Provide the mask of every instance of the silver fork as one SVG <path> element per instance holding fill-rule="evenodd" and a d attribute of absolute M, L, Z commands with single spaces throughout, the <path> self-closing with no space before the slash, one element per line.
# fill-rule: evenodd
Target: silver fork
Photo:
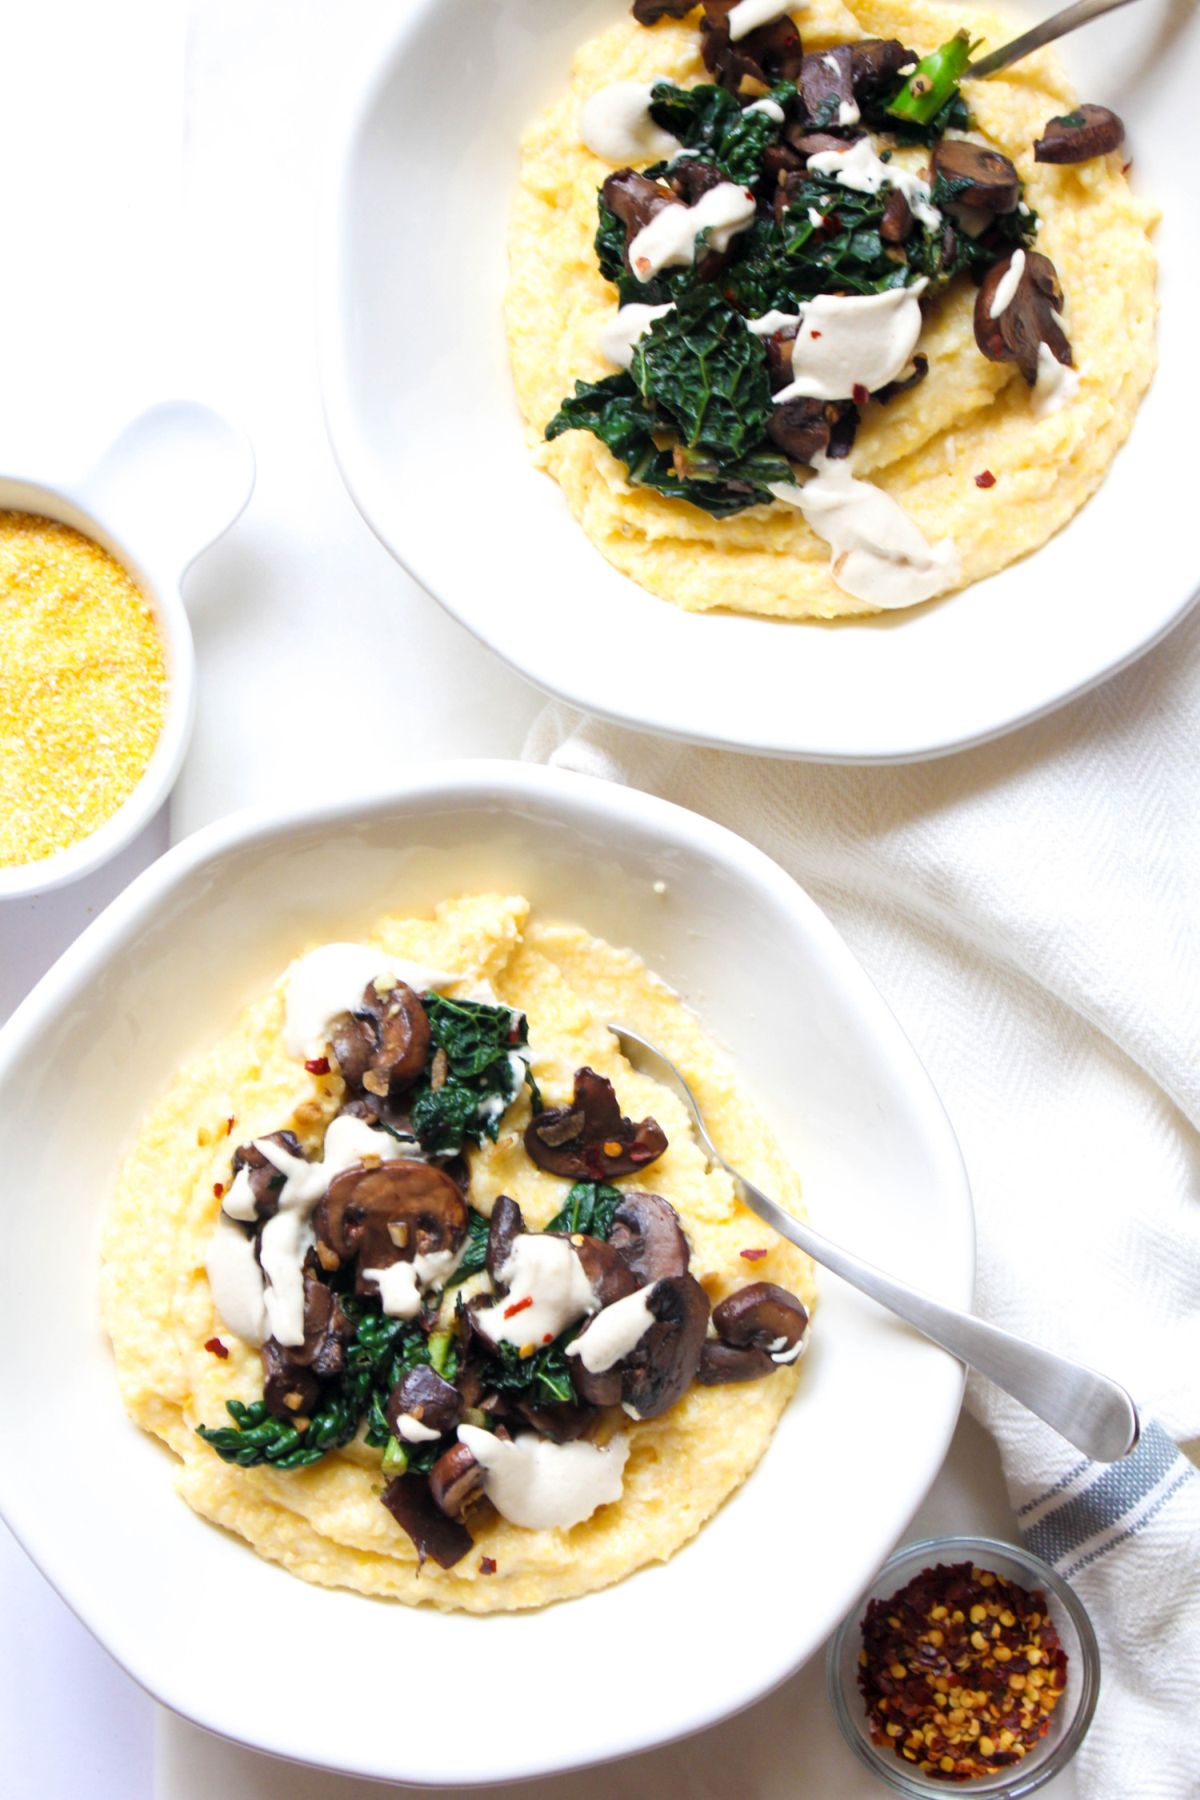
<path fill-rule="evenodd" d="M 707 1156 L 730 1175 L 740 1200 L 779 1233 L 826 1267 L 1000 1387 L 1092 1459 L 1109 1463 L 1130 1454 L 1138 1441 L 1139 1416 L 1129 1393 L 1116 1382 L 1084 1365 L 1015 1336 L 976 1317 L 941 1304 L 838 1246 L 789 1213 L 735 1170 L 718 1151 L 707 1130 L 696 1099 L 681 1072 L 663 1052 L 628 1026 L 609 1024 L 629 1062 L 674 1090 L 686 1104 Z"/>

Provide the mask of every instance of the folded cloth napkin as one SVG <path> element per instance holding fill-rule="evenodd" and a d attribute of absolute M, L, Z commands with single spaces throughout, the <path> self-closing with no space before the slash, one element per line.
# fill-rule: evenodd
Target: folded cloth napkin
<path fill-rule="evenodd" d="M 1194 1800 L 1200 1785 L 1192 1733 L 1200 1684 L 1200 1478 L 1179 1446 L 1200 1437 L 1200 997 L 1196 920 L 1200 865 L 1195 746 L 1200 737 L 1200 612 L 1165 644 L 1100 690 L 1008 739 L 940 762 L 896 768 L 815 767 L 682 747 L 602 724 L 552 703 L 533 724 L 525 756 L 649 789 L 731 826 L 789 869 L 830 914 L 899 1017 L 947 1104 L 971 1173 L 979 1231 L 978 1309 L 985 1317 L 1107 1370 L 1131 1388 L 1143 1412 L 1143 1438 L 1134 1456 L 1110 1468 L 1090 1463 L 996 1389 L 973 1377 L 966 1402 L 997 1438 L 1024 1539 L 1074 1583 L 1098 1628 L 1104 1672 L 1096 1720 L 1079 1758 L 1080 1790 L 1092 1800 Z"/>

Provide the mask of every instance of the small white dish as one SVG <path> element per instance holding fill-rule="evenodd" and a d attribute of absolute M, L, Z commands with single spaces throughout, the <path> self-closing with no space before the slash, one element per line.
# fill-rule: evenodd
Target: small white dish
<path fill-rule="evenodd" d="M 172 789 L 187 748 L 195 713 L 195 672 L 193 642 L 180 591 L 181 579 L 194 560 L 238 518 L 254 485 L 254 457 L 248 440 L 215 411 L 193 402 L 174 401 L 155 406 L 132 421 L 87 474 L 77 478 L 33 477 L 0 474 L 0 508 L 24 511 L 65 523 L 97 542 L 123 566 L 152 608 L 164 641 L 168 676 L 167 704 L 160 738 L 140 782 L 114 815 L 86 838 L 35 862 L 0 868 L 0 900 L 49 891 L 90 873 L 126 846 L 149 822 Z"/>
<path fill-rule="evenodd" d="M 959 1410 L 960 1366 L 827 1276 L 799 1392 L 754 1476 L 675 1558 L 592 1596 L 532 1613 L 478 1618 L 405 1608 L 304 1584 L 193 1515 L 172 1489 L 172 1457 L 125 1419 L 97 1312 L 99 1222 L 124 1151 L 173 1069 L 226 1030 L 238 1010 L 313 940 L 352 937 L 385 908 L 423 908 L 462 888 L 523 891 L 539 909 L 636 948 L 728 1048 L 800 1168 L 815 1224 L 956 1306 L 971 1304 L 974 1220 L 960 1152 L 932 1085 L 889 1011 L 824 915 L 782 870 L 740 838 L 696 815 L 629 789 L 534 766 L 469 762 L 413 772 L 391 793 L 290 814 L 225 819 L 182 843 L 139 877 L 76 942 L 0 1032 L 0 1131 L 12 1204 L 5 1219 L 9 1282 L 0 1392 L 0 1515 L 104 1647 L 156 1698 L 195 1722 L 253 1747 L 335 1770 L 429 1785 L 502 1782 L 618 1757 L 693 1732 L 755 1701 L 813 1653 L 882 1561 L 939 1468 Z M 323 1644 L 317 1705 L 297 1683 L 295 1646 Z"/>
<path fill-rule="evenodd" d="M 1189 420 L 1200 396 L 1189 299 L 1200 287 L 1193 175 L 1178 150 L 1192 124 L 1198 41 L 1188 0 L 1148 0 L 1066 40 L 1057 48 L 1084 98 L 1111 103 L 1125 117 L 1138 186 L 1162 206 L 1160 371 L 1099 493 L 1047 546 L 993 578 L 912 611 L 831 625 L 685 613 L 647 593 L 607 564 L 570 515 L 556 484 L 531 466 L 510 376 L 501 310 L 506 271 L 505 242 L 522 129 L 566 83 L 574 49 L 625 11 L 629 0 L 492 0 L 415 0 L 355 103 L 329 196 L 322 273 L 322 361 L 327 425 L 349 492 L 383 543 L 453 616 L 538 686 L 601 718 L 701 743 L 821 761 L 888 762 L 935 756 L 986 740 L 1047 713 L 1142 655 L 1185 614 L 1200 578 L 1193 514 Z M 1046 10 L 1017 4 L 1009 10 L 1018 26 Z"/>

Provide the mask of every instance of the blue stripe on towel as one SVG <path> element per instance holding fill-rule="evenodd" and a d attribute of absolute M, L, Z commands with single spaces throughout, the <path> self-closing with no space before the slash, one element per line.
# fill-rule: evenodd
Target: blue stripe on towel
<path fill-rule="evenodd" d="M 1024 1533 L 1029 1550 L 1056 1565 L 1086 1540 L 1108 1528 L 1112 1528 L 1164 1478 L 1180 1454 L 1174 1441 L 1152 1420 L 1144 1427 L 1138 1447 L 1132 1455 L 1110 1466 L 1083 1493 L 1061 1503 Z"/>

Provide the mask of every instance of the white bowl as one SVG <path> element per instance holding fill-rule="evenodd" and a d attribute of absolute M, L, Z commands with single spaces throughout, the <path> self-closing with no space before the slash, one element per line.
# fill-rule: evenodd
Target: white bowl
<path fill-rule="evenodd" d="M 234 522 L 248 501 L 254 482 L 254 457 L 247 439 L 215 411 L 193 402 L 176 401 L 159 404 L 131 422 L 90 471 L 81 477 L 0 475 L 0 508 L 27 511 L 67 524 L 100 544 L 125 568 L 153 610 L 165 644 L 168 688 L 163 728 L 141 780 L 116 813 L 85 839 L 34 862 L 0 868 L 0 900 L 48 891 L 90 873 L 121 850 L 149 823 L 173 787 L 188 745 L 195 713 L 195 670 L 193 642 L 180 591 L 181 579 L 196 557 Z"/>
<path fill-rule="evenodd" d="M 962 1159 L 939 1100 L 896 1022 L 826 918 L 778 866 L 726 830 L 658 799 L 577 776 L 506 763 L 464 763 L 412 774 L 392 793 L 297 814 L 224 820 L 179 845 L 137 879 L 77 941 L 0 1032 L 0 1126 L 8 1185 L 5 1353 L 0 1365 L 0 1511 L 40 1567 L 102 1644 L 158 1699 L 199 1724 L 262 1750 L 340 1770 L 430 1784 L 500 1781 L 623 1755 L 701 1728 L 759 1698 L 813 1653 L 889 1550 L 939 1467 L 959 1410 L 960 1366 L 827 1277 L 800 1389 L 756 1475 L 676 1558 L 598 1594 L 534 1613 L 479 1619 L 409 1609 L 305 1585 L 194 1515 L 173 1491 L 171 1457 L 125 1419 L 98 1316 L 97 1230 L 122 1154 L 176 1065 L 226 1031 L 237 1010 L 313 939 L 351 937 L 385 908 L 423 908 L 461 888 L 522 890 L 541 909 L 638 949 L 730 1049 L 802 1172 L 813 1217 L 825 1230 L 953 1304 L 971 1303 L 974 1223 Z M 737 1611 L 736 1651 L 722 1651 L 720 1622 Z M 319 1696 L 302 1672 L 319 1644 Z"/>
<path fill-rule="evenodd" d="M 1161 202 L 1161 367 L 1129 438 L 1097 496 L 1045 548 L 991 579 L 910 612 L 832 626 L 686 613 L 644 591 L 605 562 L 570 515 L 556 483 L 531 468 L 510 375 L 500 309 L 520 130 L 566 83 L 573 49 L 627 9 L 628 0 L 415 0 L 354 106 L 329 201 L 322 272 L 322 361 L 327 423 L 349 492 L 383 543 L 452 614 L 531 681 L 595 715 L 696 742 L 827 761 L 884 762 L 932 756 L 982 741 L 1046 713 L 1137 658 L 1185 614 L 1200 576 L 1200 552 L 1193 528 L 1191 417 L 1200 396 L 1189 298 L 1200 288 L 1193 171 L 1177 147 L 1188 140 L 1199 61 L 1193 8 L 1184 0 L 1149 0 L 1063 42 L 1060 54 L 1085 99 L 1111 102 L 1126 118 L 1138 187 Z M 612 654 L 595 655 L 597 616 Z"/>

